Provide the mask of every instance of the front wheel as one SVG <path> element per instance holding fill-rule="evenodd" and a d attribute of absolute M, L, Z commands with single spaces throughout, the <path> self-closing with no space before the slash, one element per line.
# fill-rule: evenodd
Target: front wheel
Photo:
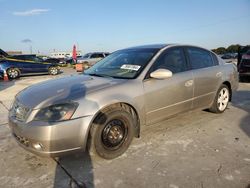
<path fill-rule="evenodd" d="M 18 69 L 16 68 L 10 68 L 7 70 L 7 74 L 10 79 L 15 79 L 19 77 L 20 75 L 20 73 Z"/>
<path fill-rule="evenodd" d="M 90 132 L 90 136 L 89 138 L 88 145 L 90 153 L 95 153 L 101 157 L 107 159 L 112 159 L 117 157 L 121 155 L 126 151 L 130 144 L 134 136 L 134 120 L 131 114 L 125 109 L 121 107 L 115 107 L 100 113 L 100 114 L 96 119 L 92 125 Z"/>
<path fill-rule="evenodd" d="M 60 72 L 59 71 L 57 67 L 50 67 L 49 70 L 49 74 L 52 75 L 56 75 Z"/>
<path fill-rule="evenodd" d="M 217 113 L 221 113 L 225 111 L 228 105 L 230 97 L 230 92 L 228 86 L 227 86 L 223 84 L 219 89 L 217 93 L 212 106 L 209 110 L 212 112 Z"/>

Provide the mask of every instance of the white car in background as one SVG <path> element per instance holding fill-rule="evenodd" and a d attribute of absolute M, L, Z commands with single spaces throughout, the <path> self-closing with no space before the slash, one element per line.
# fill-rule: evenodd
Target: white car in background
<path fill-rule="evenodd" d="M 85 66 L 90 67 L 94 65 L 95 63 L 99 61 L 105 57 L 109 55 L 109 53 L 105 52 L 95 52 L 93 53 L 88 53 L 81 57 L 77 58 L 77 63 L 81 63 Z"/>

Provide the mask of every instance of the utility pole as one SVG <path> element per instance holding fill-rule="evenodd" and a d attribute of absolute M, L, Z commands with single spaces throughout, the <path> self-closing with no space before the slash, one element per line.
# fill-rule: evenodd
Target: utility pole
<path fill-rule="evenodd" d="M 32 45 L 30 45 L 30 54 L 32 54 Z"/>

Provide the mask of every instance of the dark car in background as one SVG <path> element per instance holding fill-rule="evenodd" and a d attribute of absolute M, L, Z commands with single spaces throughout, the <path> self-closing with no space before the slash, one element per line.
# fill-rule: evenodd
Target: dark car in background
<path fill-rule="evenodd" d="M 73 60 L 73 58 L 72 57 L 69 57 L 65 58 L 65 63 L 68 64 L 72 64 L 73 65 L 77 63 Z M 77 59 L 83 57 L 81 56 L 77 56 Z"/>
<path fill-rule="evenodd" d="M 244 54 L 242 54 L 240 63 L 238 65 L 238 69 L 241 82 L 242 81 L 246 79 L 244 78 L 250 77 L 250 50 L 249 50 Z"/>
<path fill-rule="evenodd" d="M 224 54 L 220 57 L 223 59 L 233 59 L 237 58 L 237 53 L 227 53 L 225 54 Z"/>
<path fill-rule="evenodd" d="M 37 56 L 32 54 L 30 55 L 17 55 L 11 56 L 2 50 L 0 50 L 0 76 L 3 77 L 5 71 L 10 79 L 14 79 L 17 78 L 22 75 L 35 74 L 50 73 L 48 74 L 54 75 L 59 74 L 60 70 L 57 63 L 53 61 L 53 62 L 44 61 L 42 58 L 37 57 Z"/>
<path fill-rule="evenodd" d="M 238 49 L 237 64 L 239 65 L 242 59 L 242 56 L 247 53 L 250 49 L 250 45 L 246 46 L 240 46 Z"/>
<path fill-rule="evenodd" d="M 13 55 L 12 58 L 23 60 L 27 60 L 34 61 L 44 62 L 53 64 L 57 64 L 61 61 L 59 59 L 53 58 L 48 58 L 44 59 L 35 55 L 36 54 L 30 54 L 26 55 Z"/>

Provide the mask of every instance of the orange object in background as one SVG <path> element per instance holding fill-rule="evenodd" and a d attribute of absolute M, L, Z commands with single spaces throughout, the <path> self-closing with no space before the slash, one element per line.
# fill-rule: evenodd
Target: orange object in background
<path fill-rule="evenodd" d="M 6 71 L 4 69 L 4 73 L 3 80 L 5 81 L 9 81 L 9 79 Z"/>
<path fill-rule="evenodd" d="M 83 72 L 84 70 L 83 64 L 81 63 L 77 63 L 75 66 L 76 71 L 79 72 Z"/>

